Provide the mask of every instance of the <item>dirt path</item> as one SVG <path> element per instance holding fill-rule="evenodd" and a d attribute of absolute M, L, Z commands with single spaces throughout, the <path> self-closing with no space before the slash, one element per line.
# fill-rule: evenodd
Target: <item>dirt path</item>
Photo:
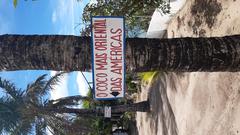
<path fill-rule="evenodd" d="M 195 72 L 193 73 L 177 73 L 160 74 L 152 84 L 145 87 L 139 95 L 138 100 L 146 100 L 149 96 L 152 108 L 152 113 L 136 113 L 137 125 L 140 135 L 240 135 L 240 72 L 231 73 L 227 72 L 221 73 L 203 73 Z M 168 29 L 168 37 L 185 37 L 189 36 L 193 37 L 204 36 L 219 36 L 236 34 L 240 34 L 240 9 L 239 11 L 240 0 L 189 0 L 183 8 L 174 18 L 170 23 Z"/>

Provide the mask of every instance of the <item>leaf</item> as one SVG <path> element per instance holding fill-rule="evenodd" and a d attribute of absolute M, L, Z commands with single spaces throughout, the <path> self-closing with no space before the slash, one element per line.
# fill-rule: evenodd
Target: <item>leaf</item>
<path fill-rule="evenodd" d="M 45 85 L 47 82 L 46 83 L 45 79 L 47 75 L 48 74 L 45 74 L 41 76 L 36 79 L 34 83 L 28 85 L 27 88 L 27 94 L 30 95 L 40 96 L 45 94 L 48 92 L 43 89 Z"/>
<path fill-rule="evenodd" d="M 2 88 L 2 89 L 6 94 L 10 96 L 16 100 L 20 97 L 21 97 L 23 93 L 19 90 L 21 89 L 17 89 L 14 84 L 9 81 L 5 80 L 0 77 L 0 88 Z"/>
<path fill-rule="evenodd" d="M 17 0 L 13 0 L 13 4 L 16 9 L 17 6 L 18 1 Z"/>
<path fill-rule="evenodd" d="M 62 78 L 64 74 L 68 72 L 60 72 L 50 78 L 46 84 L 44 89 L 43 87 L 43 90 L 47 91 L 51 89 L 52 91 L 54 89 L 53 86 L 58 85 L 59 81 L 60 83 L 61 76 Z"/>

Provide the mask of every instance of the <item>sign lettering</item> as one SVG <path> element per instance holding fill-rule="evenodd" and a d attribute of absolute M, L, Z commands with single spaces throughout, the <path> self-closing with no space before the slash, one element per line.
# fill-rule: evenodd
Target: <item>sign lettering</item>
<path fill-rule="evenodd" d="M 95 98 L 99 100 L 113 99 L 123 97 L 124 95 L 125 78 L 124 77 L 125 71 L 124 50 L 125 46 L 124 33 L 124 21 L 122 17 L 92 17 L 92 38 L 93 60 L 93 75 L 95 95 Z"/>

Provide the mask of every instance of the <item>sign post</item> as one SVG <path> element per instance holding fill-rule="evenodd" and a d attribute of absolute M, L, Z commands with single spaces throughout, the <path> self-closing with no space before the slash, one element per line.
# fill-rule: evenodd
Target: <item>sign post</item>
<path fill-rule="evenodd" d="M 107 118 L 111 118 L 111 107 L 105 106 L 104 109 L 104 117 Z"/>
<path fill-rule="evenodd" d="M 125 46 L 125 38 L 124 21 L 123 17 L 97 16 L 92 18 L 92 50 L 93 50 L 92 54 L 93 62 L 92 60 L 93 69 L 92 67 L 93 77 L 93 81 L 94 93 L 95 99 L 100 100 L 112 100 L 118 98 L 124 97 L 125 79 L 125 60 L 124 56 Z"/>

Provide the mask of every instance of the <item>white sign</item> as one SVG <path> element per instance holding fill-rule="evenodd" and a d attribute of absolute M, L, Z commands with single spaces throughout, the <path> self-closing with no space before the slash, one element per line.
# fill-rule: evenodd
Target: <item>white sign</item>
<path fill-rule="evenodd" d="M 104 16 L 106 17 L 100 16 L 102 17 L 96 16 L 98 17 L 92 17 L 92 35 L 93 65 L 93 75 L 94 89 L 95 93 L 94 94 L 96 99 L 101 100 L 107 100 L 112 99 L 119 98 L 124 96 L 125 78 L 125 66 L 124 49 L 125 51 L 124 19 L 121 17 L 112 17 Z"/>
<path fill-rule="evenodd" d="M 111 107 L 109 107 L 105 106 L 104 109 L 104 117 L 107 118 L 111 118 Z"/>

